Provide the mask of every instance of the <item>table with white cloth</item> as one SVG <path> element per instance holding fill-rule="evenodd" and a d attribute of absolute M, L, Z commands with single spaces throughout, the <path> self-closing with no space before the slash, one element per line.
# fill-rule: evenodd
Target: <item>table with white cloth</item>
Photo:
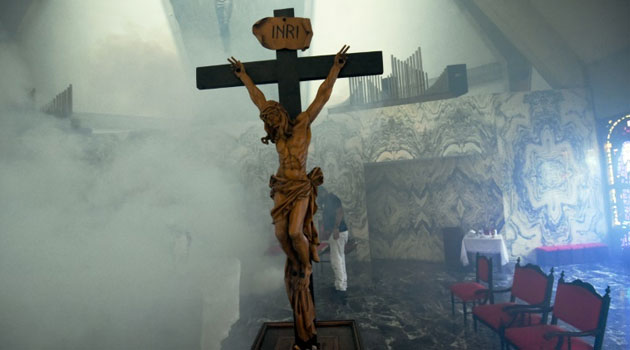
<path fill-rule="evenodd" d="M 469 264 L 468 253 L 479 253 L 483 255 L 500 255 L 500 265 L 506 265 L 509 261 L 509 257 L 506 245 L 502 235 L 497 235 L 493 236 L 489 235 L 479 236 L 470 236 L 468 235 L 463 238 L 461 248 L 460 259 L 463 265 L 465 266 Z"/>

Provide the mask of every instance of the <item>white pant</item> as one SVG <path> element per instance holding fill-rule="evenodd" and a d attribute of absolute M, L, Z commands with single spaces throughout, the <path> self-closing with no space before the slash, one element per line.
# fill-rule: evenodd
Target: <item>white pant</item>
<path fill-rule="evenodd" d="M 347 278 L 345 262 L 345 254 L 344 249 L 348 239 L 348 231 L 339 232 L 339 238 L 335 240 L 332 234 L 331 235 L 328 242 L 330 246 L 330 259 L 335 278 L 334 284 L 336 290 L 342 291 L 346 291 L 347 287 Z"/>

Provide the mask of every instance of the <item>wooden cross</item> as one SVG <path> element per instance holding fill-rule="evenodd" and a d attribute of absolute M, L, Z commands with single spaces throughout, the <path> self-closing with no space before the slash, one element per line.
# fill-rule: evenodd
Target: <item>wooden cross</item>
<path fill-rule="evenodd" d="M 288 111 L 290 118 L 296 118 L 301 111 L 300 81 L 305 81 L 325 79 L 330 71 L 335 55 L 303 57 L 298 58 L 296 50 L 281 49 L 276 51 L 276 60 L 272 60 L 243 63 L 247 73 L 256 85 L 263 84 L 278 83 L 279 103 Z M 383 68 L 382 51 L 369 52 L 348 54 L 346 63 L 339 74 L 339 78 L 383 74 Z M 198 67 L 196 71 L 197 88 L 201 90 L 230 87 L 243 86 L 243 84 L 233 73 L 230 64 L 212 66 Z M 294 9 L 274 10 L 274 17 L 294 17 Z"/>

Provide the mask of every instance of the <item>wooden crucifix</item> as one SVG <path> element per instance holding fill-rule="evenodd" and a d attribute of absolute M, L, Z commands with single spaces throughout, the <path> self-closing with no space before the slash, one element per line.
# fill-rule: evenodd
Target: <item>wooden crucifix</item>
<path fill-rule="evenodd" d="M 271 213 L 275 229 L 275 234 L 287 258 L 285 266 L 285 286 L 293 310 L 295 343 L 292 350 L 307 350 L 321 349 L 317 339 L 312 277 L 312 262 L 319 262 L 317 250 L 319 239 L 313 220 L 316 209 L 317 187 L 323 183 L 323 175 L 320 168 L 314 168 L 310 173 L 306 173 L 307 155 L 311 137 L 310 126 L 330 97 L 334 83 L 338 77 L 347 77 L 383 74 L 382 52 L 347 54 L 349 47 L 345 46 L 335 55 L 297 58 L 296 48 L 307 49 L 310 38 L 310 20 L 293 18 L 293 9 L 274 10 L 274 18 L 263 19 L 254 25 L 254 33 L 264 46 L 276 50 L 276 60 L 242 63 L 234 58 L 228 59 L 232 64 L 197 68 L 197 88 L 210 89 L 245 85 L 253 103 L 258 107 L 267 135 L 261 141 L 266 144 L 270 141 L 275 144 L 279 157 L 278 171 L 270 179 L 271 196 L 275 202 Z M 299 81 L 325 79 L 319 89 L 315 98 L 306 110 L 302 112 Z M 268 101 L 255 84 L 278 83 L 280 102 Z"/>
<path fill-rule="evenodd" d="M 299 85 L 300 81 L 322 80 L 326 78 L 335 55 L 330 55 L 303 57 L 297 58 L 297 50 L 284 49 L 276 51 L 276 60 L 269 60 L 243 63 L 247 72 L 256 85 L 278 83 L 279 102 L 288 111 L 290 118 L 295 118 L 302 111 Z M 196 71 L 197 88 L 201 90 L 241 86 L 244 84 L 232 73 L 231 64 L 211 66 L 198 67 Z M 356 53 L 348 54 L 348 61 L 339 74 L 340 78 L 352 77 L 368 75 L 378 75 L 383 73 L 382 51 Z M 293 9 L 274 10 L 274 17 L 294 17 Z"/>

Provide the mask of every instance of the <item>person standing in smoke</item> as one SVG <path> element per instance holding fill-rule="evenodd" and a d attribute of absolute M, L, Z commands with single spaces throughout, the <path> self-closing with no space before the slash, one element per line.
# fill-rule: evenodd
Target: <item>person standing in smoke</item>
<path fill-rule="evenodd" d="M 346 293 L 347 287 L 347 277 L 345 259 L 345 247 L 349 238 L 348 228 L 344 220 L 344 214 L 341 200 L 334 194 L 327 191 L 323 186 L 319 188 L 319 205 L 322 210 L 323 229 L 322 238 L 326 239 L 328 236 L 328 241 L 330 248 L 330 260 L 334 275 L 334 297 L 344 305 L 347 303 Z"/>

